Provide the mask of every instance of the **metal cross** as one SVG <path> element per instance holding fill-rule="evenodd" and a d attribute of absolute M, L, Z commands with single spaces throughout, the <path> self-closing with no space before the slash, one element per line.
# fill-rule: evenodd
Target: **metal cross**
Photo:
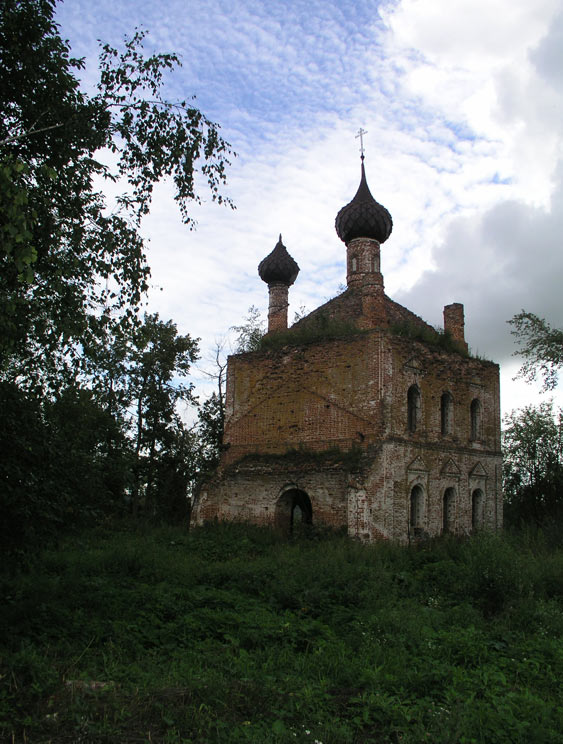
<path fill-rule="evenodd" d="M 363 135 L 367 134 L 367 131 L 362 128 L 360 128 L 356 136 L 355 135 L 356 140 L 359 136 L 360 140 L 360 150 L 362 161 L 364 158 Z"/>

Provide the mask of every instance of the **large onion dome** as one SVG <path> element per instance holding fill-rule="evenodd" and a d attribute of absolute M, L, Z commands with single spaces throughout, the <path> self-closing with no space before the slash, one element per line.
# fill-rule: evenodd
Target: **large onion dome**
<path fill-rule="evenodd" d="M 357 192 L 351 202 L 345 206 L 338 212 L 335 222 L 336 231 L 340 239 L 346 244 L 355 238 L 370 238 L 382 243 L 388 238 L 392 230 L 392 218 L 387 209 L 376 201 L 371 194 L 366 179 L 364 165 L 362 156 L 361 173 L 361 181 Z"/>
<path fill-rule="evenodd" d="M 272 252 L 259 263 L 258 272 L 261 279 L 268 284 L 277 283 L 283 284 L 289 287 L 294 283 L 300 270 L 298 265 L 295 260 L 291 257 L 283 243 L 281 233 L 278 242 Z"/>

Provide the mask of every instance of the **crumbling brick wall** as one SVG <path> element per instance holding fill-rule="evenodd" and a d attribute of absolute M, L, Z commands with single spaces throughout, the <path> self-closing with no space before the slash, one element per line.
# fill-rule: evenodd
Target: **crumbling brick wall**
<path fill-rule="evenodd" d="M 449 530 L 463 534 L 473 530 L 472 496 L 477 492 L 484 496 L 479 526 L 498 528 L 502 523 L 499 374 L 498 365 L 411 340 L 381 329 L 347 337 L 262 353 L 243 354 L 229 358 L 225 451 L 217 475 L 202 488 L 193 516 L 197 523 L 213 518 L 246 520 L 275 525 L 283 492 L 293 487 L 310 495 L 314 522 L 347 529 L 350 534 L 369 540 L 384 538 L 405 541 L 422 534 L 437 535 L 444 529 L 444 496 L 448 488 L 451 496 Z M 334 452 L 324 463 L 312 458 L 297 465 L 290 458 L 267 461 L 268 456 L 283 455 L 293 450 L 304 453 Z M 416 485 L 421 489 L 420 525 L 411 525 L 411 492 Z M 415 430 L 409 426 L 409 389 L 416 387 L 419 403 Z M 443 431 L 441 401 L 446 392 L 452 400 L 449 430 Z M 361 463 L 338 461 L 338 453 L 359 452 Z M 479 425 L 476 433 L 472 424 L 472 402 L 479 400 Z"/>

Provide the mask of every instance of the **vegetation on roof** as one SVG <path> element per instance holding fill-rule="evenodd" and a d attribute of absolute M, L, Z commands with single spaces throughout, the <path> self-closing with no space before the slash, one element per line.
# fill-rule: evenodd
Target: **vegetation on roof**
<path fill-rule="evenodd" d="M 234 463 L 234 467 L 246 462 L 273 463 L 282 463 L 287 466 L 292 465 L 296 466 L 303 465 L 319 465 L 336 464 L 351 470 L 356 470 L 360 465 L 364 451 L 356 445 L 346 450 L 336 446 L 322 451 L 309 449 L 305 447 L 291 448 L 282 453 L 255 453 L 249 454 Z"/>
<path fill-rule="evenodd" d="M 288 346 L 298 346 L 307 345 L 338 338 L 360 335 L 366 333 L 350 321 L 332 318 L 324 312 L 318 312 L 305 322 L 284 331 L 275 332 L 264 335 L 260 340 L 257 347 L 260 350 L 279 349 Z"/>
<path fill-rule="evenodd" d="M 412 340 L 421 342 L 427 345 L 436 347 L 442 350 L 456 353 L 464 357 L 469 357 L 470 354 L 461 343 L 452 338 L 451 333 L 442 329 L 433 328 L 424 325 L 420 325 L 410 322 L 392 323 L 389 327 L 391 334 Z"/>

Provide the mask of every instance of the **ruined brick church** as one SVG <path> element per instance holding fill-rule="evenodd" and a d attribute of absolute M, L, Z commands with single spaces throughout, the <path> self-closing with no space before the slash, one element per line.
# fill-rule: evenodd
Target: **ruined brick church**
<path fill-rule="evenodd" d="M 347 290 L 288 328 L 288 292 L 300 269 L 280 240 L 257 270 L 269 289 L 268 331 L 259 350 L 230 356 L 228 362 L 223 450 L 219 466 L 212 478 L 200 488 L 193 507 L 192 525 L 209 520 L 236 520 L 276 526 L 289 532 L 306 523 L 346 529 L 349 535 L 368 540 L 391 539 L 403 542 L 444 532 L 467 534 L 479 528 L 499 528 L 502 520 L 499 374 L 498 364 L 470 357 L 464 335 L 464 307 L 457 303 L 444 306 L 444 331 L 440 333 L 412 312 L 385 296 L 379 249 L 392 232 L 391 214 L 373 198 L 367 185 L 362 152 L 361 179 L 357 194 L 336 216 L 336 232 L 346 246 Z"/>

